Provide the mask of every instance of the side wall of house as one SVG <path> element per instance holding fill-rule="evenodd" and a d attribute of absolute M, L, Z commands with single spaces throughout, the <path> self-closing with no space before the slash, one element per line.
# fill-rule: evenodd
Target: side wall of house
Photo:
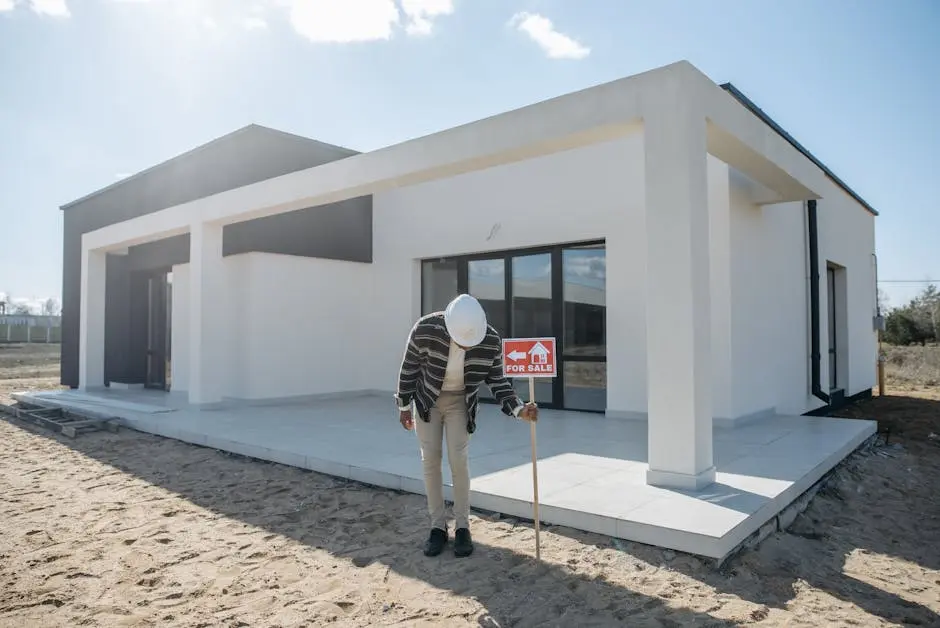
<path fill-rule="evenodd" d="M 811 395 L 810 333 L 811 325 L 807 219 L 804 203 L 786 203 L 758 206 L 751 199 L 748 182 L 736 173 L 731 176 L 732 334 L 732 380 L 735 417 L 772 409 L 782 414 L 801 414 L 826 405 Z M 826 261 L 843 266 L 844 288 L 837 297 L 838 386 L 849 396 L 872 388 L 875 379 L 876 339 L 872 319 L 875 313 L 874 244 L 874 216 L 833 183 L 817 205 L 820 293 L 821 385 L 828 391 L 829 377 L 828 345 L 829 339 Z"/>

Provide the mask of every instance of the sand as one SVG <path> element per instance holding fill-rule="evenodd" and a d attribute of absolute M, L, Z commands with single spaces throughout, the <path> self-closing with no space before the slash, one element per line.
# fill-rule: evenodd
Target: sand
<path fill-rule="evenodd" d="M 406 626 L 823 626 L 940 625 L 940 445 L 928 435 L 940 432 L 940 396 L 878 398 L 850 411 L 896 423 L 888 444 L 851 458 L 788 533 L 778 533 L 720 570 L 695 557 L 559 527 L 542 527 L 542 562 L 534 560 L 534 534 L 529 524 L 476 514 L 471 522 L 478 550 L 470 559 L 457 559 L 449 552 L 430 560 L 420 553 L 426 522 L 423 499 L 126 430 L 67 439 L 14 420 L 0 422 L 0 626 Z M 0 382 L 0 400 L 22 382 Z M 38 378 L 32 384 L 54 388 L 54 380 Z"/>

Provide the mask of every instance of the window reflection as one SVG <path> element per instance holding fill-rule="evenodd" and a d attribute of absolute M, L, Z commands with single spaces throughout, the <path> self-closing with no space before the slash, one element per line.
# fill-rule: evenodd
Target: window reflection
<path fill-rule="evenodd" d="M 575 410 L 604 411 L 607 406 L 607 362 L 586 362 L 566 361 L 564 367 L 564 390 L 565 408 Z"/>
<path fill-rule="evenodd" d="M 427 314 L 437 311 L 442 311 L 452 299 L 458 295 L 458 268 L 456 260 L 437 260 L 435 261 L 425 261 L 422 265 L 422 314 Z"/>
<path fill-rule="evenodd" d="M 569 356 L 606 356 L 606 249 L 601 245 L 590 247 L 565 249 L 562 253 L 563 263 L 564 319 L 564 355 Z"/>
<path fill-rule="evenodd" d="M 480 302 L 486 313 L 488 321 L 503 337 L 507 337 L 506 320 L 506 307 L 505 264 L 504 259 L 487 259 L 468 261 L 468 293 L 476 298 Z"/>
<path fill-rule="evenodd" d="M 552 262 L 550 253 L 512 257 L 512 327 L 513 337 L 553 337 L 552 272 Z M 553 399 L 552 379 L 537 379 L 535 383 L 535 400 L 540 403 L 551 403 Z M 529 400 L 529 378 L 521 377 L 513 380 L 514 388 L 523 399 Z"/>

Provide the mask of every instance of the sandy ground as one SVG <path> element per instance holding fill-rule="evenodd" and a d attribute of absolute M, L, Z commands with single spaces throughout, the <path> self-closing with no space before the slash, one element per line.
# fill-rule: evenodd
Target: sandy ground
<path fill-rule="evenodd" d="M 788 533 L 778 533 L 718 571 L 698 558 L 558 527 L 543 528 L 541 564 L 533 559 L 534 534 L 529 526 L 511 519 L 473 518 L 477 554 L 461 561 L 449 554 L 429 560 L 419 553 L 426 529 L 422 498 L 373 488 L 275 464 L 265 463 L 127 430 L 65 439 L 14 421 L 0 421 L 0 626 L 358 626 L 381 625 L 430 626 L 866 626 L 899 625 L 940 626 L 940 441 L 929 435 L 940 433 L 940 389 L 922 389 L 871 400 L 845 411 L 846 415 L 877 417 L 888 432 L 888 444 L 853 456 Z M 17 368 L 34 374 L 22 380 L 0 381 L 0 399 L 23 386 L 56 387 L 56 379 L 37 377 L 41 363 Z"/>

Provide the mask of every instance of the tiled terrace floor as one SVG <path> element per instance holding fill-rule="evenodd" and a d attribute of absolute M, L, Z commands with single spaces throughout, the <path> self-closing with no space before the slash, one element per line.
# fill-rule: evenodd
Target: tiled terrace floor
<path fill-rule="evenodd" d="M 651 487 L 645 484 L 647 433 L 644 422 L 610 419 L 600 415 L 545 410 L 538 425 L 538 465 L 541 519 L 545 522 L 716 558 L 724 556 L 798 497 L 876 431 L 874 422 L 826 418 L 777 416 L 732 429 L 715 428 L 716 484 L 697 494 Z M 400 427 L 392 402 L 372 396 L 264 406 L 237 406 L 210 410 L 189 408 L 174 395 L 132 390 L 89 394 L 71 391 L 19 395 L 23 400 L 88 409 L 122 417 L 129 427 L 158 435 L 394 489 L 424 494 L 416 436 Z M 524 518 L 532 518 L 531 450 L 528 425 L 505 417 L 493 406 L 483 406 L 471 444 L 472 506 Z"/>

